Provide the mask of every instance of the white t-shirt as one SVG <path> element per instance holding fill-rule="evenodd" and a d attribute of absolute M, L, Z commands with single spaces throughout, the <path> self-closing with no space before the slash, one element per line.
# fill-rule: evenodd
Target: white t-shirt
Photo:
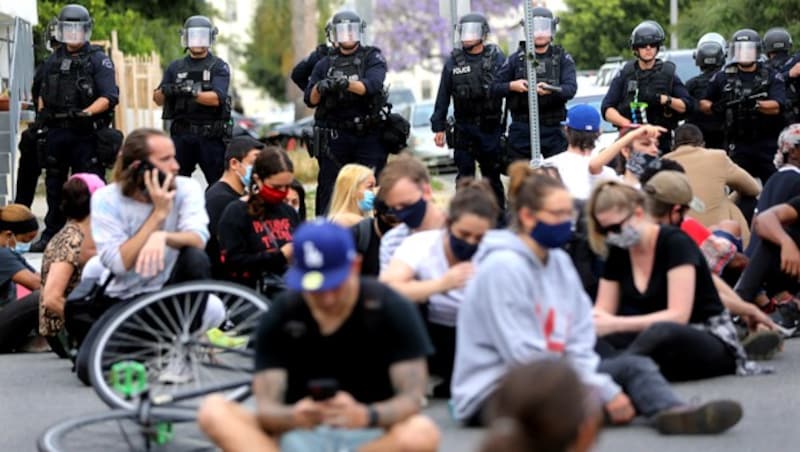
<path fill-rule="evenodd" d="M 446 238 L 444 229 L 438 229 L 419 232 L 408 236 L 396 250 L 392 259 L 398 259 L 413 269 L 415 280 L 429 280 L 438 279 L 450 269 L 446 258 L 443 243 Z M 429 296 L 428 313 L 428 320 L 432 323 L 448 326 L 455 327 L 458 309 L 464 297 L 464 287 L 443 293 L 436 294 Z"/>
<path fill-rule="evenodd" d="M 595 184 L 600 181 L 610 179 L 616 179 L 617 175 L 611 168 L 604 166 L 600 174 L 596 175 L 589 174 L 589 166 L 590 156 L 581 155 L 575 152 L 565 151 L 546 159 L 544 163 L 549 163 L 557 167 L 562 180 L 565 185 L 574 198 L 582 200 L 588 199 Z"/>

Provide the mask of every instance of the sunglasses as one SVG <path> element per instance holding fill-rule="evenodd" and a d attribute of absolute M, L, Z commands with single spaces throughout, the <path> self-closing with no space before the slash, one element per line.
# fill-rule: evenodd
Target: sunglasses
<path fill-rule="evenodd" d="M 595 229 L 599 234 L 603 235 L 607 235 L 611 233 L 619 234 L 621 231 L 624 224 L 632 217 L 634 212 L 632 210 L 624 219 L 617 223 L 606 226 L 601 226 L 595 217 L 595 221 L 596 225 Z"/>
<path fill-rule="evenodd" d="M 637 49 L 646 48 L 658 48 L 658 45 L 656 44 L 641 44 L 634 47 Z"/>

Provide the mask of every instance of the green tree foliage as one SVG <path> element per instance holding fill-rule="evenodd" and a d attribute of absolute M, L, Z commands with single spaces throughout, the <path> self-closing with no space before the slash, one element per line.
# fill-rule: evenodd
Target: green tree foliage
<path fill-rule="evenodd" d="M 710 0 L 695 0 L 688 6 L 681 5 L 680 15 L 678 27 L 679 36 L 683 47 L 694 47 L 698 39 L 707 32 L 716 32 L 721 34 L 728 40 L 735 31 L 744 28 L 751 28 L 755 30 L 762 36 L 770 27 L 784 27 L 791 33 L 796 44 L 800 38 L 800 22 L 794 19 L 792 14 L 800 10 L 800 0 L 772 0 L 768 2 L 754 2 L 746 0 L 728 0 L 724 1 Z"/>
<path fill-rule="evenodd" d="M 262 88 L 271 96 L 279 101 L 286 101 L 286 79 L 293 66 L 294 58 L 292 47 L 291 12 L 290 0 L 259 0 L 251 29 L 251 41 L 246 47 L 246 54 L 248 59 L 244 66 L 245 72 L 250 80 L 257 86 Z M 317 0 L 319 42 L 324 42 L 324 26 L 331 13 L 331 0 Z"/>
<path fill-rule="evenodd" d="M 635 0 L 566 0 L 569 11 L 561 14 L 557 41 L 571 53 L 579 69 L 593 69 L 601 66 L 607 57 L 616 56 L 630 57 L 631 53 L 629 46 L 630 35 L 633 28 L 643 20 L 655 20 L 661 24 L 669 38 L 669 1 Z"/>

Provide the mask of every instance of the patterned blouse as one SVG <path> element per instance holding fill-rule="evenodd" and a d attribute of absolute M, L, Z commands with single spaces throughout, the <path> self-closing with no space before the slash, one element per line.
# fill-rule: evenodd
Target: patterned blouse
<path fill-rule="evenodd" d="M 65 291 L 65 296 L 71 292 L 80 280 L 83 266 L 80 261 L 80 253 L 84 237 L 78 225 L 73 222 L 68 222 L 49 242 L 44 252 L 41 273 L 43 289 L 45 284 L 52 264 L 62 262 L 71 264 L 74 268 Z M 39 310 L 39 334 L 46 336 L 52 336 L 57 334 L 64 328 L 63 320 L 56 314 L 45 308 L 40 297 Z"/>

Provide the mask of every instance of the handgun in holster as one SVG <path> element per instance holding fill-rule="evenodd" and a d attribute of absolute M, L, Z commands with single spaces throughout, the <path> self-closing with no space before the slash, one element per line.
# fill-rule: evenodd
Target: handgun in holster
<path fill-rule="evenodd" d="M 311 146 L 309 154 L 313 158 L 317 158 L 321 155 L 327 151 L 329 135 L 329 130 L 325 128 L 315 126 L 313 129 L 313 134 Z"/>
<path fill-rule="evenodd" d="M 455 120 L 453 116 L 449 116 L 447 119 L 447 123 L 445 131 L 445 139 L 447 147 L 454 150 L 456 144 L 455 129 Z"/>

